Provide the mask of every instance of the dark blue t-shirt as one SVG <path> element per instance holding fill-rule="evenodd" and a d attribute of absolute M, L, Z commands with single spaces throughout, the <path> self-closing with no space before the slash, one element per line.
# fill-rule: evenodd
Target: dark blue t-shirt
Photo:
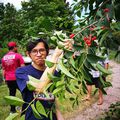
<path fill-rule="evenodd" d="M 32 101 L 34 97 L 33 96 L 34 91 L 33 93 L 33 91 L 29 91 L 27 87 L 27 81 L 29 81 L 28 75 L 29 75 L 37 79 L 41 79 L 40 78 L 42 75 L 44 71 L 42 71 L 35 69 L 32 65 L 28 65 L 28 66 L 21 67 L 16 70 L 16 74 L 17 82 L 19 88 L 22 94 L 23 100 L 28 103 Z M 35 118 L 33 112 L 32 113 L 32 108 L 30 107 L 26 110 L 25 115 L 25 120 L 39 120 L 39 119 Z M 40 100 L 40 101 L 45 108 L 52 108 L 50 107 L 54 106 L 54 101 Z M 42 115 L 43 119 L 40 119 L 41 120 L 50 120 L 50 118 L 47 118 L 43 116 Z M 57 120 L 56 117 L 56 116 L 53 112 L 53 120 Z M 24 104 L 22 109 L 24 110 L 27 106 L 27 104 Z"/>

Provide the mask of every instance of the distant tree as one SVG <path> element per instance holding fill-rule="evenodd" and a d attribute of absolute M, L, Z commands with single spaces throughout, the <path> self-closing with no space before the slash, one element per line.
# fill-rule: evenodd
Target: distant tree
<path fill-rule="evenodd" d="M 3 47 L 5 47 L 7 42 L 13 40 L 13 41 L 17 41 L 23 38 L 23 29 L 22 22 L 20 16 L 17 11 L 13 4 L 7 3 L 4 7 L 4 4 L 2 8 L 4 8 L 3 15 L 3 16 L 0 23 L 0 33 L 1 39 L 0 37 L 1 41 L 0 39 L 0 45 L 1 43 Z"/>
<path fill-rule="evenodd" d="M 28 30 L 27 28 L 26 32 L 31 35 L 35 35 L 39 33 L 40 32 L 50 32 L 54 30 L 61 30 L 72 31 L 73 26 L 74 22 L 74 18 L 73 13 L 70 8 L 68 3 L 66 3 L 66 0 L 31 0 L 28 2 L 22 2 L 22 11 L 24 18 L 28 23 Z"/>
<path fill-rule="evenodd" d="M 3 3 L 0 3 L 0 21 L 3 19 L 4 15 L 4 8 L 5 8 Z"/>

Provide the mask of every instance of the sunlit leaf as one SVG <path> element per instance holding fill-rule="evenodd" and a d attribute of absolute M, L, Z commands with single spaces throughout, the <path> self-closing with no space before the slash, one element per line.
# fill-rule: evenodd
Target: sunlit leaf
<path fill-rule="evenodd" d="M 12 113 L 14 114 L 10 114 L 5 120 L 14 120 L 14 119 L 19 117 L 19 113 Z"/>
<path fill-rule="evenodd" d="M 33 103 L 31 106 L 34 116 L 38 119 L 41 119 L 41 117 L 39 113 L 36 109 Z"/>
<path fill-rule="evenodd" d="M 45 64 L 50 68 L 53 67 L 55 63 L 51 62 L 47 60 L 45 60 Z"/>
<path fill-rule="evenodd" d="M 76 79 L 69 71 L 63 64 L 61 60 L 59 63 L 59 69 L 65 74 L 71 78 Z"/>
<path fill-rule="evenodd" d="M 37 101 L 36 104 L 36 108 L 39 113 L 47 117 L 48 117 L 45 110 L 44 106 L 42 105 L 40 101 Z"/>
<path fill-rule="evenodd" d="M 53 96 L 54 95 L 58 93 L 64 89 L 62 87 L 58 87 L 60 88 L 56 88 L 53 92 Z"/>
<path fill-rule="evenodd" d="M 70 59 L 70 63 L 75 69 L 76 67 L 75 66 L 75 62 L 72 56 Z"/>
<path fill-rule="evenodd" d="M 25 103 L 23 100 L 14 96 L 5 96 L 4 99 L 6 100 L 7 104 L 18 106 L 20 106 L 24 103 Z"/>
<path fill-rule="evenodd" d="M 29 75 L 28 76 L 29 80 L 35 82 L 40 82 L 40 80 L 35 78 L 36 77 L 33 77 Z"/>
<path fill-rule="evenodd" d="M 54 112 L 50 111 L 50 120 L 53 120 L 53 114 L 52 113 Z"/>
<path fill-rule="evenodd" d="M 63 81 L 59 81 L 56 83 L 56 87 L 61 86 L 62 86 L 66 83 Z"/>
<path fill-rule="evenodd" d="M 20 118 L 20 120 L 25 120 L 25 115 L 22 115 Z"/>

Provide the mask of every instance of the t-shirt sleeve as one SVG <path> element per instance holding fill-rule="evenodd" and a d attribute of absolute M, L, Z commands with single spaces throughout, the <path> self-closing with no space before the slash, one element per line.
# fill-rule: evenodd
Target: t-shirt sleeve
<path fill-rule="evenodd" d="M 28 78 L 28 74 L 27 76 L 25 69 L 24 71 L 23 67 L 21 67 L 17 69 L 16 72 L 16 80 L 18 85 L 18 89 L 19 88 L 21 92 L 25 89 L 27 85 L 27 81 L 30 80 Z"/>

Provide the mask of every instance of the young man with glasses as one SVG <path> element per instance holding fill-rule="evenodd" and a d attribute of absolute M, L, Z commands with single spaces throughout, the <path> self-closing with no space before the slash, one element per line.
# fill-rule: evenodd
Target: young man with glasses
<path fill-rule="evenodd" d="M 23 100 L 28 103 L 30 103 L 34 98 L 36 92 L 41 92 L 38 90 L 42 89 L 42 85 L 45 84 L 47 84 L 50 82 L 48 81 L 47 83 L 41 80 L 44 74 L 48 74 L 46 72 L 47 69 L 47 72 L 57 74 L 57 71 L 55 71 L 56 66 L 54 66 L 51 68 L 46 67 L 45 64 L 45 60 L 49 52 L 49 48 L 47 43 L 42 39 L 37 39 L 33 41 L 30 41 L 27 45 L 27 53 L 32 60 L 32 64 L 21 68 L 17 69 L 16 73 L 17 79 L 17 83 L 20 90 L 22 94 Z M 44 94 L 41 93 L 38 99 L 46 109 L 53 109 L 51 108 L 55 106 L 55 100 L 54 96 L 50 93 L 50 97 L 51 98 L 47 99 Z M 27 87 L 27 82 L 29 82 L 29 80 L 28 75 L 29 75 L 35 78 L 40 79 L 42 82 L 43 84 L 33 83 L 33 84 L 36 89 L 35 91 L 29 91 Z M 25 112 L 25 120 L 40 120 L 36 118 L 35 119 L 34 113 L 33 115 L 32 109 L 33 108 L 29 107 L 28 108 Z M 63 51 L 60 49 L 56 48 L 55 51 L 55 52 L 50 60 L 51 62 L 56 63 L 57 63 L 58 60 L 60 55 L 61 55 Z M 55 110 L 57 111 L 53 111 L 52 116 L 52 120 L 63 120 L 63 118 L 60 113 L 58 109 Z M 49 117 L 42 116 L 41 114 L 42 118 L 41 120 L 50 120 L 50 115 L 47 116 Z M 71 49 L 71 45 L 66 43 L 66 47 Z M 27 105 L 28 104 L 24 104 L 22 110 L 26 109 Z M 44 77 L 45 81 L 47 78 Z"/>

